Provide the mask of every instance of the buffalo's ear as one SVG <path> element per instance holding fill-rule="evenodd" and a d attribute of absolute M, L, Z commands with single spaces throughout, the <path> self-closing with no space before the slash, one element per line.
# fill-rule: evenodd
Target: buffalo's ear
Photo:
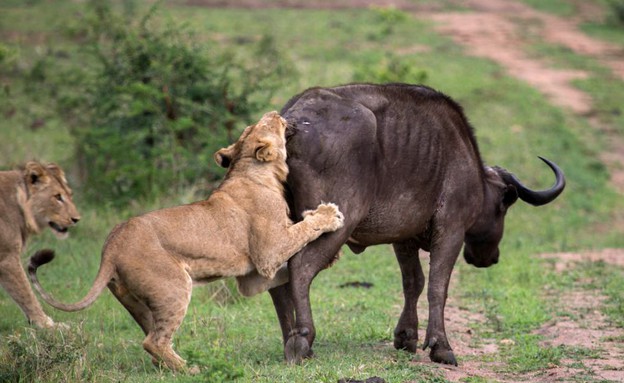
<path fill-rule="evenodd" d="M 25 180 L 28 187 L 38 187 L 44 184 L 49 182 L 49 177 L 45 168 L 38 162 L 34 161 L 30 161 L 25 165 L 24 174 Z"/>
<path fill-rule="evenodd" d="M 225 148 L 223 148 L 219 150 L 214 154 L 214 158 L 217 164 L 222 167 L 224 168 L 228 168 L 230 166 L 234 152 L 234 144 L 231 145 Z"/>
<path fill-rule="evenodd" d="M 515 186 L 511 185 L 507 185 L 504 192 L 502 202 L 505 207 L 508 207 L 515 203 L 518 198 L 518 192 Z"/>
<path fill-rule="evenodd" d="M 255 149 L 255 156 L 258 161 L 264 162 L 275 161 L 278 157 L 278 151 L 273 141 L 269 139 L 262 139 L 257 142 Z"/>

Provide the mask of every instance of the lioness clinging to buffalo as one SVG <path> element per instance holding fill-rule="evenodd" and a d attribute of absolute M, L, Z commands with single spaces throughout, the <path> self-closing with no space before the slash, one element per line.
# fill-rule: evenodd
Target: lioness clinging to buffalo
<path fill-rule="evenodd" d="M 29 270 L 32 281 L 46 302 L 63 311 L 75 311 L 83 309 L 93 303 L 107 285 L 114 295 L 126 308 L 145 332 L 144 349 L 152 355 L 154 362 L 162 362 L 168 367 L 175 370 L 185 366 L 185 362 L 171 347 L 172 337 L 184 318 L 190 300 L 193 283 L 209 282 L 222 277 L 236 277 L 243 293 L 252 294 L 286 282 L 285 268 L 276 276 L 281 266 L 295 253 L 325 232 L 333 231 L 342 227 L 344 218 L 336 205 L 321 203 L 315 210 L 304 213 L 304 220 L 294 225 L 290 219 L 283 186 L 288 173 L 286 162 L 285 135 L 286 121 L 274 111 L 264 115 L 257 124 L 246 128 L 237 142 L 217 152 L 215 158 L 218 164 L 229 169 L 221 186 L 206 200 L 187 205 L 159 210 L 133 218 L 115 227 L 104 244 L 100 269 L 93 286 L 85 298 L 76 304 L 64 304 L 54 300 L 41 287 L 36 277 L 37 267 L 52 260 L 53 252 L 49 250 L 40 251 L 32 257 Z"/>
<path fill-rule="evenodd" d="M 43 311 L 32 291 L 20 262 L 20 255 L 29 236 L 40 232 L 48 226 L 60 238 L 67 238 L 68 228 L 79 221 L 80 216 L 72 200 L 72 192 L 67 183 L 63 170 L 57 165 L 52 163 L 46 165 L 32 160 L 19 170 L 0 172 L 0 283 L 20 307 L 30 322 L 40 327 L 52 327 L 55 323 Z"/>

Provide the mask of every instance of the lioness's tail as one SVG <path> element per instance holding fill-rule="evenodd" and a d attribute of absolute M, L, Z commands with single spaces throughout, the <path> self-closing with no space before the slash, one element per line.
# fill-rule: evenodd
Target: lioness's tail
<path fill-rule="evenodd" d="M 41 296 L 47 303 L 56 308 L 61 310 L 70 312 L 82 310 L 92 304 L 102 292 L 112 277 L 114 272 L 114 268 L 109 262 L 102 262 L 94 283 L 87 295 L 79 302 L 72 304 L 67 304 L 57 301 L 43 289 L 38 280 L 36 274 L 37 268 L 42 265 L 48 263 L 54 259 L 55 255 L 54 251 L 49 249 L 38 250 L 30 259 L 28 267 L 28 271 L 31 281 L 35 288 Z"/>

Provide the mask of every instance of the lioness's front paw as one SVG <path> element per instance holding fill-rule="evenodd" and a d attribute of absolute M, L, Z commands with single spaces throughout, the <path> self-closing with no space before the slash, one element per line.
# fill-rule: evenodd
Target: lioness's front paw
<path fill-rule="evenodd" d="M 60 329 L 62 330 L 69 329 L 69 326 L 63 323 L 58 323 L 53 321 L 50 317 L 46 316 L 45 316 L 35 319 L 31 319 L 30 322 L 36 326 L 40 328 L 49 329 Z"/>
<path fill-rule="evenodd" d="M 316 225 L 315 229 L 326 231 L 324 232 L 334 231 L 344 226 L 344 216 L 336 204 L 330 203 L 322 203 L 314 210 L 304 212 L 303 217 L 307 219 L 313 218 Z"/>

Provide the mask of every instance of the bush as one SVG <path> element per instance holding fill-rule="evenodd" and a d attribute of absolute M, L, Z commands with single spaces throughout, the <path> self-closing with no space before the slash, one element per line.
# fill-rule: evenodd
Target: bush
<path fill-rule="evenodd" d="M 615 21 L 619 26 L 624 27 L 624 1 L 622 0 L 610 0 L 608 3 L 611 9 L 612 15 L 612 16 Z"/>
<path fill-rule="evenodd" d="M 264 38 L 259 45 L 253 67 L 247 67 L 237 62 L 234 54 L 209 52 L 205 54 L 200 46 L 193 43 L 192 34 L 180 26 L 172 25 L 159 28 L 154 16 L 155 8 L 135 24 L 113 13 L 108 2 L 93 2 L 96 17 L 89 20 L 91 32 L 87 46 L 93 48 L 99 67 L 95 75 L 96 81 L 89 97 L 92 101 L 93 121 L 91 126 L 74 128 L 73 132 L 77 139 L 79 156 L 86 167 L 85 180 L 91 195 L 96 198 L 107 197 L 122 202 L 132 198 L 152 197 L 166 191 L 176 191 L 199 180 L 212 181 L 221 176 L 212 169 L 212 156 L 215 151 L 232 142 L 237 134 L 233 131 L 249 120 L 252 114 L 266 105 L 281 80 L 270 74 L 288 74 L 288 65 L 282 65 L 272 39 Z"/>
<path fill-rule="evenodd" d="M 409 15 L 405 12 L 398 9 L 393 6 L 385 7 L 373 6 L 369 9 L 373 12 L 373 23 L 377 26 L 377 30 L 371 33 L 367 36 L 370 41 L 380 41 L 387 38 L 394 33 L 395 27 L 399 24 L 409 20 Z"/>
<path fill-rule="evenodd" d="M 162 20 L 155 5 L 142 17 L 136 17 L 131 1 L 124 1 L 119 13 L 109 1 L 93 0 L 88 3 L 84 17 L 66 27 L 66 36 L 80 40 L 81 51 L 61 54 L 52 50 L 33 66 L 28 77 L 32 93 L 39 93 L 42 88 L 55 100 L 59 112 L 64 118 L 75 141 L 80 178 L 83 184 L 81 194 L 96 202 L 104 200 L 119 207 L 135 199 L 152 199 L 163 193 L 174 193 L 197 183 L 209 184 L 221 177 L 223 172 L 216 169 L 212 157 L 216 150 L 231 143 L 253 115 L 268 105 L 271 97 L 281 84 L 293 75 L 293 67 L 280 53 L 271 37 L 264 36 L 251 50 L 251 65 L 234 52 L 196 43 L 193 33 L 186 27 Z M 70 57 L 62 66 L 62 57 Z"/>
<path fill-rule="evenodd" d="M 413 63 L 389 53 L 376 62 L 365 62 L 354 70 L 353 80 L 357 82 L 375 82 L 379 83 L 400 82 L 419 84 L 425 82 L 427 78 L 427 73 L 424 69 L 415 68 Z"/>

